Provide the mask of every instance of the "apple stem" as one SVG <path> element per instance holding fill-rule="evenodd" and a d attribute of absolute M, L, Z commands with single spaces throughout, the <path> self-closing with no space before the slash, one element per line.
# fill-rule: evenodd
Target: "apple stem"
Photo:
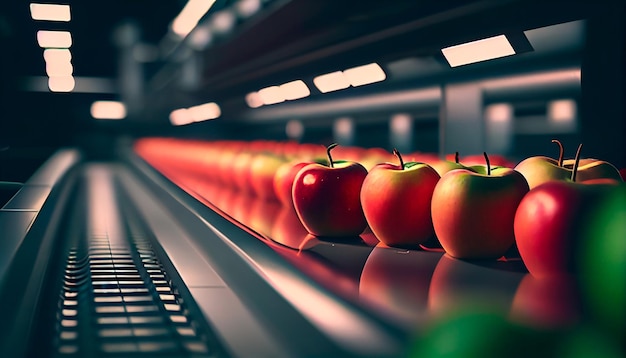
<path fill-rule="evenodd" d="M 332 149 L 336 147 L 339 144 L 335 143 L 333 143 L 329 145 L 326 150 L 328 159 L 329 161 L 329 166 L 332 168 L 334 168 L 334 166 L 332 158 L 330 153 Z"/>
<path fill-rule="evenodd" d="M 393 150 L 393 154 L 397 157 L 400 163 L 400 169 L 403 170 L 404 168 L 404 164 L 403 159 L 399 151 L 395 148 Z"/>
<path fill-rule="evenodd" d="M 571 179 L 571 181 L 574 182 L 576 181 L 577 172 L 579 164 L 580 158 L 580 154 L 582 146 L 582 142 L 581 144 L 579 144 L 576 154 Z"/>
<path fill-rule="evenodd" d="M 459 153 L 457 150 L 455 153 L 455 163 L 458 164 L 459 164 Z"/>
<path fill-rule="evenodd" d="M 563 166 L 564 153 L 564 149 L 562 143 L 558 140 L 554 139 L 550 142 L 555 143 L 559 146 L 559 153 L 558 162 L 558 166 L 561 167 Z"/>
<path fill-rule="evenodd" d="M 490 162 L 489 158 L 486 152 L 483 152 L 484 157 L 486 162 L 487 170 L 487 175 L 491 175 L 491 171 Z"/>

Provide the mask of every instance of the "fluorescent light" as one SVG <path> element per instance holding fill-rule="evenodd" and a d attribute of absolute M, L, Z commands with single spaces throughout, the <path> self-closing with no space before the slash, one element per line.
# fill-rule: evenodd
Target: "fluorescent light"
<path fill-rule="evenodd" d="M 70 62 L 72 58 L 71 52 L 67 49 L 60 49 L 62 48 L 56 49 L 45 49 L 43 54 L 44 58 L 47 63 L 51 63 Z"/>
<path fill-rule="evenodd" d="M 70 48 L 72 44 L 72 40 L 71 33 L 67 31 L 59 31 L 39 30 L 37 33 L 37 40 L 40 47 L 45 48 Z"/>
<path fill-rule="evenodd" d="M 279 86 L 271 86 L 262 89 L 258 91 L 259 96 L 265 105 L 280 103 L 286 100 L 282 91 Z"/>
<path fill-rule="evenodd" d="M 75 79 L 71 76 L 63 76 L 61 77 L 49 77 L 48 82 L 48 86 L 50 91 L 55 92 L 70 92 L 74 89 L 75 85 Z"/>
<path fill-rule="evenodd" d="M 197 25 L 200 20 L 209 10 L 215 2 L 215 0 L 189 0 L 179 14 L 173 21 L 171 25 L 172 31 L 181 38 L 186 37 Z"/>
<path fill-rule="evenodd" d="M 263 99 L 261 97 L 258 92 L 251 92 L 246 95 L 245 100 L 247 104 L 250 108 L 258 108 L 264 105 Z"/>
<path fill-rule="evenodd" d="M 459 66 L 488 60 L 507 56 L 514 55 L 515 51 L 505 35 L 502 35 L 497 36 L 449 47 L 442 49 L 442 52 L 451 67 L 455 67 Z"/>
<path fill-rule="evenodd" d="M 54 21 L 58 21 L 67 22 L 71 20 L 70 7 L 69 5 L 53 4 L 47 4 L 31 3 L 30 6 L 31 17 L 35 20 Z"/>
<path fill-rule="evenodd" d="M 213 102 L 203 104 L 186 108 L 181 108 L 171 111 L 169 117 L 171 125 L 179 126 L 202 121 L 215 119 L 221 116 L 221 110 L 218 104 Z"/>
<path fill-rule="evenodd" d="M 386 79 L 386 75 L 382 68 L 376 63 L 369 64 L 348 69 L 343 72 L 350 84 L 355 87 L 368 84 L 382 81 Z"/>
<path fill-rule="evenodd" d="M 325 93 L 343 89 L 350 87 L 350 83 L 346 77 L 345 78 L 344 72 L 339 71 L 334 72 L 318 76 L 314 78 L 313 82 L 320 92 Z"/>
<path fill-rule="evenodd" d="M 90 110 L 91 116 L 96 119 L 108 119 L 117 120 L 122 119 L 126 117 L 126 107 L 123 102 L 115 101 L 97 101 L 92 103 Z"/>
<path fill-rule="evenodd" d="M 294 100 L 306 97 L 310 95 L 310 91 L 306 84 L 301 80 L 296 80 L 284 84 L 279 87 L 282 92 L 283 97 L 287 100 Z"/>
<path fill-rule="evenodd" d="M 69 62 L 62 62 L 59 61 L 55 62 L 46 62 L 46 74 L 50 77 L 57 77 L 72 76 L 73 72 L 73 65 Z"/>
<path fill-rule="evenodd" d="M 210 120 L 218 118 L 221 114 L 220 106 L 213 102 L 209 102 L 211 103 L 207 103 L 200 105 L 191 107 L 187 110 L 193 122 L 198 122 L 206 120 Z"/>

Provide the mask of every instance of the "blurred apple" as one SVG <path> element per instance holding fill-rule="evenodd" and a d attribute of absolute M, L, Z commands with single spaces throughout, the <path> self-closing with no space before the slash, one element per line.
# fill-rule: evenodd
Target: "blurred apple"
<path fill-rule="evenodd" d="M 272 240 L 290 248 L 298 250 L 305 250 L 315 246 L 320 242 L 315 236 L 310 235 L 298 217 L 294 207 L 290 205 L 291 206 L 282 206 L 278 214 L 270 236 Z"/>
<path fill-rule="evenodd" d="M 274 190 L 274 182 L 275 176 L 278 170 L 286 161 L 284 157 L 276 155 L 272 153 L 263 152 L 255 154 L 251 160 L 249 172 L 249 184 L 251 187 L 254 194 L 258 197 L 265 200 L 272 200 L 277 201 L 278 199 Z"/>

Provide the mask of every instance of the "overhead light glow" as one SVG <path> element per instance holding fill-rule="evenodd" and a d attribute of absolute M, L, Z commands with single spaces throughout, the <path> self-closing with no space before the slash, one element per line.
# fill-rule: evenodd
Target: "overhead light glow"
<path fill-rule="evenodd" d="M 49 77 L 48 82 L 48 86 L 51 92 L 70 92 L 74 89 L 75 85 L 75 79 L 71 76 L 63 76 L 59 77 Z"/>
<path fill-rule="evenodd" d="M 46 74 L 50 77 L 56 77 L 73 76 L 73 65 L 69 62 L 62 62 L 59 61 L 55 62 L 46 62 Z"/>
<path fill-rule="evenodd" d="M 57 21 L 68 22 L 71 20 L 70 5 L 53 4 L 49 4 L 31 3 L 30 6 L 31 17 L 35 20 L 52 21 Z"/>
<path fill-rule="evenodd" d="M 259 96 L 265 105 L 275 104 L 280 103 L 285 101 L 286 99 L 283 92 L 279 86 L 273 86 L 267 87 L 262 89 L 258 91 Z"/>
<path fill-rule="evenodd" d="M 45 48 L 61 48 L 65 49 L 70 48 L 72 44 L 72 40 L 71 33 L 67 31 L 58 31 L 42 30 L 37 31 L 37 40 L 40 47 Z"/>
<path fill-rule="evenodd" d="M 514 55 L 515 51 L 505 35 L 501 35 L 453 46 L 442 49 L 442 53 L 452 68 L 455 67 L 468 64 Z"/>
<path fill-rule="evenodd" d="M 293 100 L 300 99 L 306 97 L 310 95 L 310 91 L 306 84 L 301 80 L 296 80 L 284 84 L 279 87 L 282 92 L 283 96 L 286 100 Z"/>
<path fill-rule="evenodd" d="M 181 108 L 171 111 L 169 117 L 171 125 L 179 126 L 202 121 L 215 119 L 221 116 L 221 110 L 218 104 L 213 102 L 203 104 L 186 108 Z"/>
<path fill-rule="evenodd" d="M 564 99 L 562 100 L 556 100 L 549 102 L 548 107 L 548 116 L 549 120 L 553 122 L 564 123 L 574 122 L 576 118 L 577 107 L 575 101 L 570 99 Z"/>
<path fill-rule="evenodd" d="M 206 120 L 210 120 L 218 118 L 221 114 L 220 106 L 213 102 L 209 102 L 211 103 L 207 103 L 200 105 L 191 107 L 187 110 L 193 122 L 198 122 Z"/>
<path fill-rule="evenodd" d="M 247 104 L 250 108 L 258 108 L 264 105 L 263 99 L 261 97 L 258 92 L 251 92 L 246 95 L 245 100 Z"/>
<path fill-rule="evenodd" d="M 318 76 L 313 79 L 313 82 L 320 92 L 325 93 L 339 90 L 344 89 L 350 87 L 350 83 L 342 71 L 334 72 Z"/>
<path fill-rule="evenodd" d="M 70 62 L 72 58 L 71 53 L 69 49 L 53 48 L 45 49 L 43 55 L 46 63 L 63 63 Z"/>
<path fill-rule="evenodd" d="M 91 116 L 96 119 L 104 119 L 117 120 L 125 118 L 127 113 L 124 103 L 117 101 L 96 101 L 92 103 L 90 110 Z"/>
<path fill-rule="evenodd" d="M 256 13 L 261 7 L 261 0 L 239 0 L 235 6 L 238 13 L 240 17 L 245 18 L 249 17 Z"/>
<path fill-rule="evenodd" d="M 386 79 L 386 75 L 382 68 L 376 63 L 372 63 L 366 65 L 360 66 L 345 70 L 344 74 L 351 85 L 355 87 L 382 81 Z"/>
<path fill-rule="evenodd" d="M 226 33 L 230 31 L 234 27 L 236 19 L 234 13 L 228 10 L 223 10 L 216 13 L 212 16 L 211 25 L 212 29 L 217 33 Z"/>
<path fill-rule="evenodd" d="M 215 2 L 215 0 L 189 0 L 176 18 L 172 21 L 171 27 L 172 31 L 181 38 L 186 37 L 197 25 L 200 20 L 209 10 Z"/>

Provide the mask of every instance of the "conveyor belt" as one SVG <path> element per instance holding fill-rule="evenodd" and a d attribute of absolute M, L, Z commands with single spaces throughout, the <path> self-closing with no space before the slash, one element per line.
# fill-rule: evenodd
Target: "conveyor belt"
<path fill-rule="evenodd" d="M 27 355 L 35 357 L 116 357 L 120 356 L 169 357 L 217 357 L 226 355 L 197 309 L 191 297 L 179 288 L 183 283 L 174 279 L 175 273 L 170 274 L 163 264 L 167 257 L 158 257 L 152 235 L 142 223 L 128 202 L 123 202 L 120 191 L 116 190 L 114 165 L 100 164 L 86 164 L 77 170 L 78 179 L 59 232 L 54 244 L 54 255 L 47 270 L 46 282 L 41 292 L 37 317 L 33 326 Z"/>

